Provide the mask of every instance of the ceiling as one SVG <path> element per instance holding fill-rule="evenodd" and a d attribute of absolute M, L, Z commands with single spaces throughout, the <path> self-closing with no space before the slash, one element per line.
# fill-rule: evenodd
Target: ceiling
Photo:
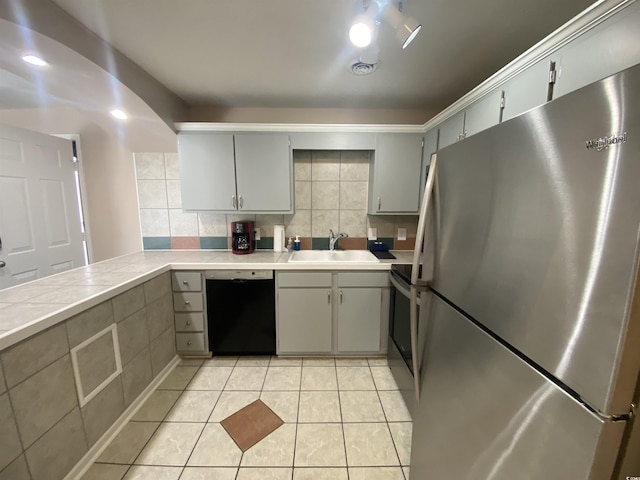
<path fill-rule="evenodd" d="M 424 27 L 414 42 L 405 50 L 400 50 L 390 26 L 383 22 L 379 30 L 380 68 L 369 76 L 355 76 L 347 68 L 359 52 L 348 42 L 348 24 L 362 6 L 362 0 L 182 0 L 53 0 L 61 7 L 120 51 L 192 107 L 255 108 L 291 108 L 428 109 L 438 111 L 456 100 L 524 51 L 590 5 L 592 0 L 405 0 L 403 12 L 419 20 Z"/>
<path fill-rule="evenodd" d="M 191 106 L 294 108 L 336 108 L 441 109 L 448 105 L 591 4 L 592 0 L 405 0 L 402 12 L 419 19 L 424 29 L 406 50 L 400 50 L 390 25 L 380 25 L 379 40 L 381 66 L 369 76 L 355 76 L 347 68 L 358 53 L 349 43 L 347 34 L 350 22 L 362 7 L 362 0 L 185 0 L 53 0 L 60 6 L 135 62 Z"/>

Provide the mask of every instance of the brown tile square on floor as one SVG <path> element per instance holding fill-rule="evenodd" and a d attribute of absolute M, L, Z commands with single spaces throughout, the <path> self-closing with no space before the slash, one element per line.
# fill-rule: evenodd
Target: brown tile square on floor
<path fill-rule="evenodd" d="M 256 400 L 250 404 L 223 420 L 221 424 L 234 441 L 243 452 L 262 440 L 278 428 L 285 423 L 269 407 L 260 400 Z"/>

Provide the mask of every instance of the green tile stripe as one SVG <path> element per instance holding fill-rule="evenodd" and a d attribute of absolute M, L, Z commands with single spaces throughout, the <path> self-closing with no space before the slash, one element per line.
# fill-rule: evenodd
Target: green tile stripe
<path fill-rule="evenodd" d="M 256 241 L 256 248 L 259 249 L 268 249 L 272 250 L 274 246 L 274 237 L 264 237 L 264 236 L 260 238 L 262 239 Z"/>
<path fill-rule="evenodd" d="M 169 249 L 171 249 L 171 241 L 170 237 L 143 237 L 143 249 L 146 250 Z"/>
<path fill-rule="evenodd" d="M 228 245 L 228 241 L 227 237 L 200 237 L 200 249 L 221 249 L 225 250 L 229 248 Z"/>
<path fill-rule="evenodd" d="M 326 237 L 312 237 L 312 249 L 315 250 L 328 250 L 329 248 L 329 239 Z"/>

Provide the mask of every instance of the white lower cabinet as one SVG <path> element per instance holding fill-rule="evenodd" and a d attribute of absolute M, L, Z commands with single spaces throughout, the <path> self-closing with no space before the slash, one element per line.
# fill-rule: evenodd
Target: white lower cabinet
<path fill-rule="evenodd" d="M 331 287 L 327 288 L 283 288 L 278 291 L 278 346 L 280 352 L 311 353 L 332 353 L 332 316 Z"/>
<path fill-rule="evenodd" d="M 380 332 L 381 320 L 382 288 L 345 288 L 339 290 L 339 300 L 337 324 L 337 353 L 376 352 L 380 350 L 381 337 Z"/>
<path fill-rule="evenodd" d="M 386 352 L 386 342 L 388 326 L 389 293 L 387 272 L 278 272 L 276 276 L 277 284 L 277 318 L 278 354 L 323 354 L 346 355 L 377 354 Z"/>

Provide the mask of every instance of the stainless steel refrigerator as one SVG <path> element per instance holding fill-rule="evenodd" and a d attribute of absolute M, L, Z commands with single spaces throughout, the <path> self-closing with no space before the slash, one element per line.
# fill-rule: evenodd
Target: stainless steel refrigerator
<path fill-rule="evenodd" d="M 425 221 L 425 207 L 419 223 L 427 240 L 422 250 L 417 246 L 415 261 L 433 265 L 413 287 L 429 282 L 430 293 L 422 295 L 418 332 L 426 339 L 417 376 L 420 398 L 415 407 L 410 475 L 412 480 L 600 480 L 640 474 L 639 421 L 633 422 L 634 401 L 638 402 L 638 378 L 640 367 L 640 287 L 638 281 L 640 222 L 640 65 L 565 96 L 437 152 L 432 196 L 425 194 L 424 208 L 429 197 L 434 221 Z"/>

